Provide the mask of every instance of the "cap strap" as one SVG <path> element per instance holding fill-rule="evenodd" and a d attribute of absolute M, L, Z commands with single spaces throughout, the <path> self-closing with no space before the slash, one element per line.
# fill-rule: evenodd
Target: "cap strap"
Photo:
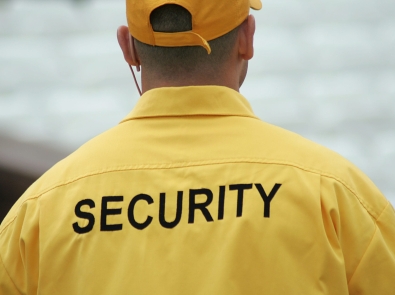
<path fill-rule="evenodd" d="M 197 33 L 190 31 L 185 32 L 168 33 L 160 32 L 154 32 L 155 44 L 157 46 L 170 47 L 193 46 L 201 46 L 205 48 L 210 55 L 211 49 L 207 41 Z"/>

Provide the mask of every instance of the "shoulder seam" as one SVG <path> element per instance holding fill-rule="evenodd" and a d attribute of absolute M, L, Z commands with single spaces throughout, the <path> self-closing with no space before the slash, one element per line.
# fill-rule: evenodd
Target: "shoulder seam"
<path fill-rule="evenodd" d="M 374 211 L 368 204 L 363 201 L 351 187 L 346 184 L 346 182 L 341 180 L 341 179 L 329 174 L 324 174 L 324 173 L 320 176 L 333 179 L 338 182 L 346 188 L 350 193 L 354 195 L 354 196 L 369 214 L 372 217 L 376 220 L 378 219 L 379 214 Z"/>
<path fill-rule="evenodd" d="M 362 201 L 346 182 L 335 176 L 316 169 L 309 168 L 297 163 L 256 158 L 233 158 L 229 159 L 213 160 L 191 162 L 169 163 L 152 163 L 128 166 L 110 167 L 105 170 L 93 171 L 78 176 L 53 185 L 30 197 L 20 204 L 21 207 L 26 201 L 37 199 L 43 195 L 57 188 L 71 184 L 85 178 L 91 177 L 97 175 L 122 171 L 141 170 L 156 170 L 173 169 L 190 167 L 237 163 L 247 163 L 266 164 L 288 166 L 300 169 L 304 171 L 320 175 L 321 176 L 331 178 L 337 181 L 349 190 L 354 195 L 369 214 L 375 218 L 377 215 L 372 208 Z M 13 222 L 16 216 L 4 225 L 3 231 L 11 223 Z"/>

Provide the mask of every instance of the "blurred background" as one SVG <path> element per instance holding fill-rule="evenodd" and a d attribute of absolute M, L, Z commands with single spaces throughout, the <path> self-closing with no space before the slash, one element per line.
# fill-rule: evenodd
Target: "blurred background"
<path fill-rule="evenodd" d="M 263 11 L 253 12 L 257 20 L 255 59 L 250 64 L 249 77 L 240 91 L 249 99 L 256 114 L 263 120 L 296 132 L 336 151 L 360 167 L 376 184 L 391 202 L 395 203 L 395 0 L 279 0 L 271 1 L 263 0 Z M 123 60 L 116 38 L 117 27 L 126 23 L 124 0 L 0 0 L 0 222 L 13 203 L 33 181 L 56 162 L 75 150 L 86 141 L 120 122 L 136 104 L 138 96 L 129 68 Z"/>

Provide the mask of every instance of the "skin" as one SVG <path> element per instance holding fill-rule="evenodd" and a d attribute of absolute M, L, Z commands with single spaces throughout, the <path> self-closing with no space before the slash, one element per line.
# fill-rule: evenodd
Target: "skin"
<path fill-rule="evenodd" d="M 211 85 L 225 86 L 238 91 L 243 83 L 247 73 L 248 67 L 248 62 L 254 55 L 253 39 L 255 31 L 255 18 L 250 14 L 242 24 L 238 33 L 238 37 L 230 57 L 226 64 L 220 67 L 214 72 L 208 72 L 203 69 L 200 71 L 198 70 L 191 75 L 184 75 L 182 79 L 173 80 L 171 75 L 162 76 L 157 74 L 154 69 L 145 68 L 141 62 L 134 44 L 134 40 L 129 32 L 128 27 L 124 26 L 119 27 L 117 33 L 118 42 L 123 53 L 125 61 L 130 65 L 142 68 L 141 78 L 142 82 L 142 93 L 155 88 L 166 87 L 171 87 Z"/>

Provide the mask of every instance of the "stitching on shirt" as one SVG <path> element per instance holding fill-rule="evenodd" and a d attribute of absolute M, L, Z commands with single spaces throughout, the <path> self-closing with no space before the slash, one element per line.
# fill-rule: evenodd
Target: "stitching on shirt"
<path fill-rule="evenodd" d="M 385 209 L 386 211 L 389 205 L 390 207 L 390 205 L 389 201 L 378 217 L 375 221 L 375 230 L 372 236 L 372 237 L 369 242 L 368 245 L 365 250 L 360 260 L 348 282 L 348 284 L 349 286 L 351 282 L 354 277 L 354 276 L 361 264 L 365 256 L 366 255 L 369 248 L 373 241 L 375 236 L 378 231 L 377 221 L 385 211 Z"/>
<path fill-rule="evenodd" d="M 2 258 L 1 251 L 0 254 L 0 259 L 1 263 L 3 266 L 6 273 L 10 280 L 13 284 L 16 290 L 18 290 L 19 293 L 21 294 L 19 291 L 19 290 L 16 285 L 12 278 L 11 277 L 6 267 Z"/>
<path fill-rule="evenodd" d="M 130 166 L 107 168 L 106 170 L 94 171 L 53 185 L 49 188 L 43 190 L 37 194 L 32 196 L 21 203 L 19 208 L 28 201 L 37 199 L 43 195 L 57 188 L 68 185 L 82 179 L 97 175 L 115 172 L 133 170 L 154 170 L 171 169 L 193 167 L 215 165 L 219 164 L 244 163 L 269 164 L 276 165 L 288 166 L 296 168 L 325 177 L 327 177 L 335 180 L 341 184 L 351 192 L 357 199 L 369 214 L 376 220 L 378 214 L 353 191 L 351 187 L 347 185 L 345 181 L 335 176 L 317 169 L 311 169 L 299 164 L 290 162 L 274 161 L 252 158 L 237 158 L 233 159 L 213 160 L 193 162 L 173 163 L 168 164 L 164 163 L 155 163 Z M 0 234 L 14 221 L 17 216 L 17 213 L 4 227 Z"/>

